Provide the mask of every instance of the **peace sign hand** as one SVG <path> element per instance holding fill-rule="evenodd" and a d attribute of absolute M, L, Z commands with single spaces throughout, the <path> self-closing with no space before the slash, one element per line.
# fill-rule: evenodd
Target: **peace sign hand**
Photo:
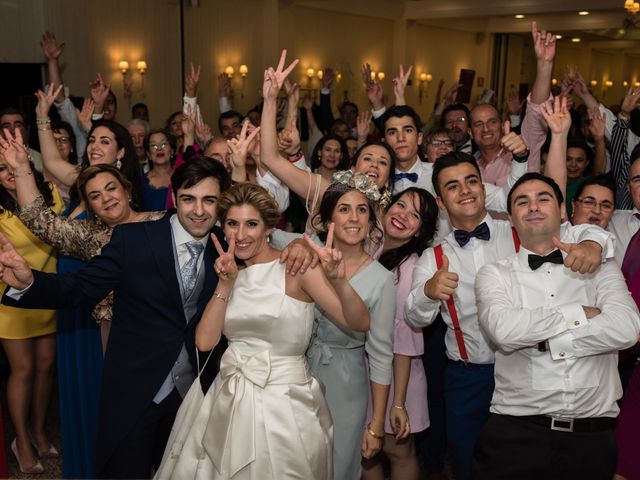
<path fill-rule="evenodd" d="M 227 252 L 222 247 L 216 235 L 212 233 L 211 238 L 219 255 L 214 264 L 214 270 L 218 276 L 219 283 L 229 282 L 233 283 L 237 277 L 238 273 L 238 270 L 234 255 L 235 249 L 235 235 L 232 233 L 229 237 L 229 244 Z"/>
<path fill-rule="evenodd" d="M 332 248 L 334 229 L 335 225 L 332 222 L 329 226 L 326 242 L 324 247 L 320 247 L 305 234 L 304 237 L 310 246 L 317 254 L 327 277 L 330 280 L 340 280 L 346 278 L 345 265 L 342 253 L 340 250 Z"/>

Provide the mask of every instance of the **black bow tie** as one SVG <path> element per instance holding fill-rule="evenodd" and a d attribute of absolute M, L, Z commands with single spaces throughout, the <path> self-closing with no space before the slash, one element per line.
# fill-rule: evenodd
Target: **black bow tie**
<path fill-rule="evenodd" d="M 406 179 L 412 182 L 412 183 L 416 183 L 418 179 L 418 174 L 416 173 L 399 173 L 394 175 L 394 182 L 398 181 L 402 179 Z"/>
<path fill-rule="evenodd" d="M 536 270 L 545 263 L 563 264 L 563 257 L 561 251 L 557 249 L 545 256 L 541 256 L 533 254 L 528 254 L 528 261 L 529 265 L 532 270 Z"/>
<path fill-rule="evenodd" d="M 482 240 L 490 240 L 490 231 L 488 225 L 484 221 L 473 230 L 474 231 L 469 232 L 462 230 L 454 230 L 454 237 L 461 247 L 463 247 L 469 242 L 472 237 L 475 237 Z"/>

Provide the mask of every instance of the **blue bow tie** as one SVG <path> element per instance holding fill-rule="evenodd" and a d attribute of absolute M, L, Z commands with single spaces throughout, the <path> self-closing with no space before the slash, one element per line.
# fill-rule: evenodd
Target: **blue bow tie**
<path fill-rule="evenodd" d="M 461 247 L 463 247 L 469 242 L 472 237 L 476 237 L 477 238 L 485 241 L 490 239 L 490 231 L 488 225 L 484 221 L 473 230 L 474 231 L 469 232 L 462 230 L 454 230 L 454 237 Z"/>
<path fill-rule="evenodd" d="M 396 182 L 400 180 L 405 178 L 412 182 L 412 183 L 416 183 L 418 179 L 418 174 L 416 173 L 399 173 L 394 175 L 394 182 Z"/>

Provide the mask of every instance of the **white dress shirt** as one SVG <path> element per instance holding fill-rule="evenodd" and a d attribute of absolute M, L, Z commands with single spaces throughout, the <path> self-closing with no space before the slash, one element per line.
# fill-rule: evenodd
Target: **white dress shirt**
<path fill-rule="evenodd" d="M 640 229 L 640 219 L 634 215 L 639 213 L 639 211 L 636 207 L 632 210 L 615 210 L 615 211 L 607 227 L 607 230 L 614 234 L 617 240 L 615 256 L 616 261 L 620 267 L 621 266 L 629 243 L 634 234 Z"/>
<path fill-rule="evenodd" d="M 482 182 L 485 188 L 485 205 L 488 211 L 503 213 L 507 213 L 507 202 L 508 194 L 511 188 L 522 175 L 527 172 L 527 162 L 519 163 L 514 161 L 506 184 L 501 187 L 491 184 Z M 393 193 L 396 194 L 405 190 L 410 187 L 418 187 L 426 190 L 436 197 L 435 191 L 432 181 L 433 164 L 428 162 L 424 162 L 417 158 L 416 161 L 408 171 L 402 172 L 396 169 L 395 173 L 415 173 L 419 176 L 415 183 L 405 178 L 395 181 Z M 438 216 L 437 229 L 436 236 L 433 241 L 433 244 L 439 244 L 452 230 L 446 211 L 440 210 Z"/>
<path fill-rule="evenodd" d="M 472 239 L 462 248 L 455 239 L 453 232 L 447 235 L 442 242 L 443 252 L 449 259 L 449 271 L 459 275 L 458 285 L 453 295 L 455 305 L 467 352 L 469 363 L 486 364 L 494 363 L 494 352 L 478 322 L 475 291 L 474 286 L 477 273 L 483 266 L 513 254 L 515 250 L 511 224 L 507 221 L 492 219 L 488 214 L 484 220 L 490 229 L 490 240 Z M 431 324 L 440 312 L 447 326 L 445 341 L 447 349 L 447 356 L 454 361 L 462 360 L 458 348 L 452 321 L 445 302 L 427 297 L 424 292 L 424 285 L 438 270 L 433 247 L 425 250 L 416 264 L 413 274 L 412 289 L 405 303 L 405 318 L 410 325 L 420 328 Z M 576 243 L 587 240 L 593 240 L 603 246 L 603 259 L 613 256 L 613 242 L 610 234 L 599 228 L 591 225 L 572 226 L 568 223 L 564 223 L 561 228 L 561 238 L 563 242 Z"/>
<path fill-rule="evenodd" d="M 529 250 L 521 248 L 519 253 L 482 268 L 477 276 L 476 287 L 479 320 L 483 330 L 496 348 L 495 385 L 491 408 L 494 413 L 517 416 L 547 415 L 568 418 L 616 417 L 619 411 L 616 401 L 622 393 L 617 367 L 618 351 L 634 345 L 640 333 L 640 316 L 619 268 L 614 261 L 608 261 L 592 274 L 578 274 L 558 264 L 546 263 L 532 271 L 528 264 Z M 602 313 L 587 320 L 582 306 L 598 307 Z M 547 341 L 549 346 L 548 351 L 539 352 L 537 343 Z"/>

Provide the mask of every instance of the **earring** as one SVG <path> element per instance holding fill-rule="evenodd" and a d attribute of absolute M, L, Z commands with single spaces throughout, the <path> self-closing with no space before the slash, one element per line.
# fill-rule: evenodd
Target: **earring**
<path fill-rule="evenodd" d="M 120 159 L 118 159 L 116 163 L 116 167 L 117 169 L 121 169 L 122 163 Z"/>

